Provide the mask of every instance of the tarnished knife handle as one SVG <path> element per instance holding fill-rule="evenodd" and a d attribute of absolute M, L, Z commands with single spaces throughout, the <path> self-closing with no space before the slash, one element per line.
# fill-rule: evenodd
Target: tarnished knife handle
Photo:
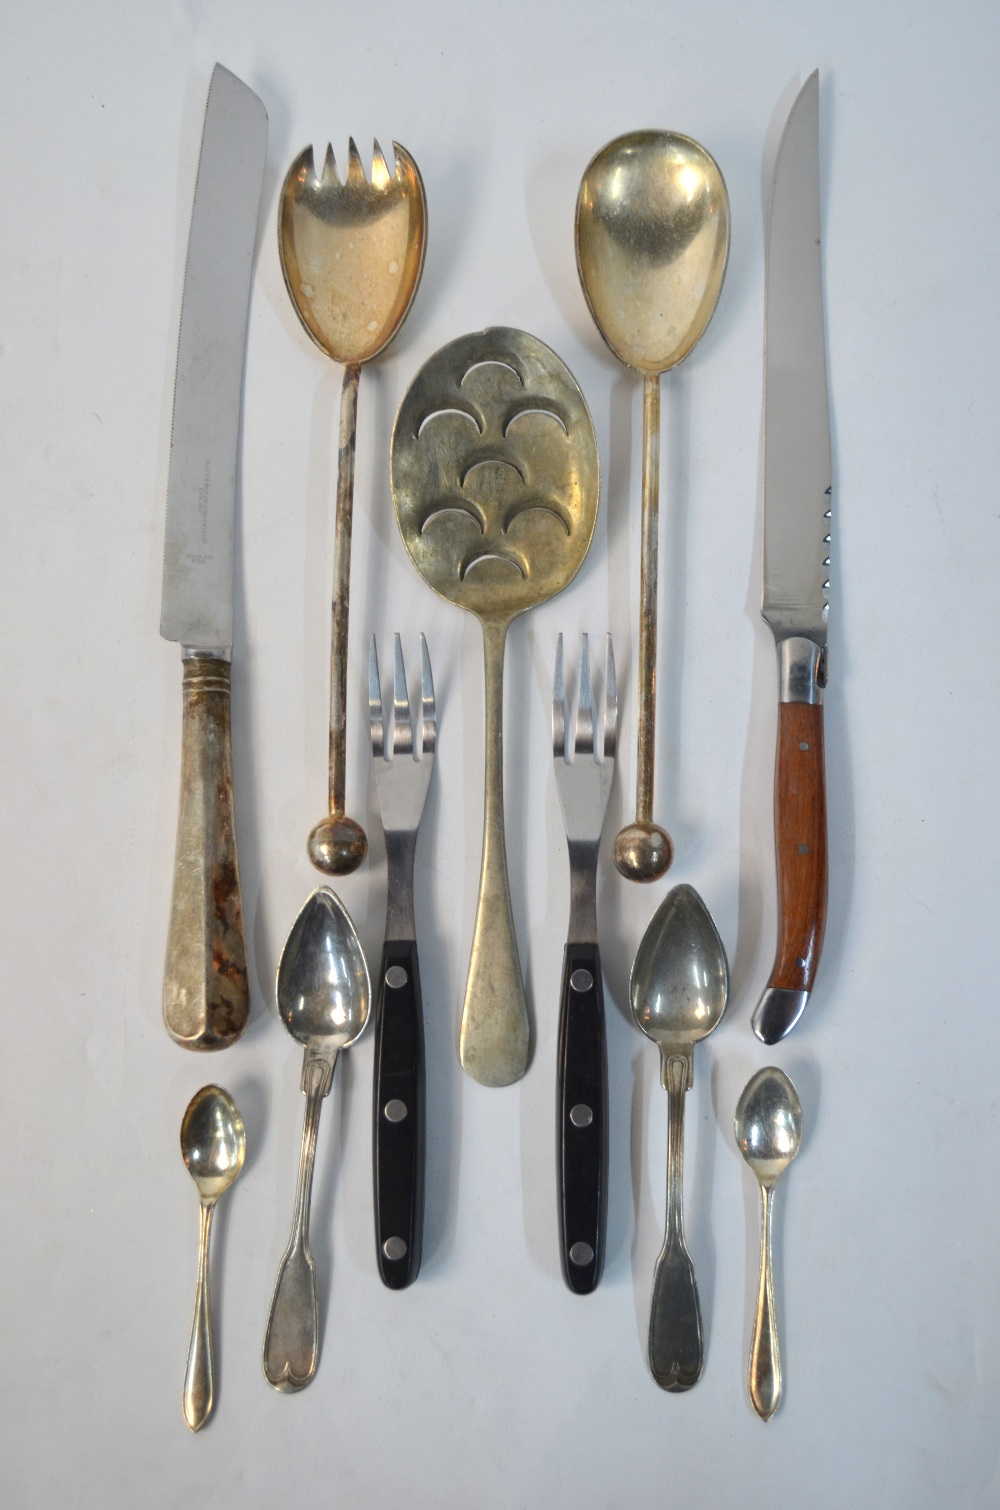
<path fill-rule="evenodd" d="M 230 706 L 230 663 L 221 656 L 191 652 L 184 656 L 181 791 L 171 910 L 163 993 L 163 1013 L 167 1030 L 175 1041 L 190 1049 L 224 1049 L 241 1035 L 249 1016 L 249 994 L 245 938 L 234 825 Z"/>
<path fill-rule="evenodd" d="M 753 1018 L 754 1033 L 765 1043 L 776 1043 L 795 1025 L 813 987 L 823 941 L 827 904 L 827 837 L 822 694 L 819 677 L 820 651 L 810 642 L 792 638 L 780 644 L 781 685 L 775 771 L 775 830 L 778 895 L 778 942 L 769 983 Z M 803 647 L 803 654 L 795 658 L 796 647 Z"/>

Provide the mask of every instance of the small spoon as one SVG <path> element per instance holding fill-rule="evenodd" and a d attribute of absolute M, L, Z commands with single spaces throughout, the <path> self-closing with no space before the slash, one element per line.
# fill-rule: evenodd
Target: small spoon
<path fill-rule="evenodd" d="M 214 1409 L 214 1368 L 209 1285 L 209 1243 L 215 1203 L 239 1175 L 245 1160 L 246 1140 L 244 1122 L 230 1094 L 214 1084 L 201 1088 L 190 1101 L 182 1121 L 180 1139 L 183 1160 L 197 1187 L 200 1199 L 199 1260 L 195 1307 L 182 1396 L 185 1421 L 193 1432 L 202 1429 Z"/>
<path fill-rule="evenodd" d="M 364 861 L 369 843 L 360 823 L 345 815 L 346 695 L 351 547 L 357 399 L 361 368 L 386 348 L 404 322 L 420 281 L 426 248 L 427 210 L 424 188 L 417 165 L 402 146 L 394 142 L 395 170 L 391 175 L 377 141 L 374 145 L 371 182 L 367 182 L 358 151 L 352 138 L 346 175 L 342 183 L 329 145 L 321 174 L 315 171 L 312 146 L 300 153 L 285 176 L 279 207 L 279 253 L 286 288 L 306 332 L 329 358 L 344 365 L 335 523 L 334 593 L 332 615 L 329 756 L 329 815 L 314 826 L 307 845 L 312 864 L 327 874 L 350 874 Z"/>
<path fill-rule="evenodd" d="M 748 1387 L 753 1408 L 765 1422 L 776 1410 L 782 1394 L 781 1362 L 773 1287 L 771 1247 L 771 1193 L 778 1178 L 798 1152 L 801 1143 L 802 1113 L 800 1101 L 791 1080 L 777 1067 L 766 1067 L 755 1074 L 745 1086 L 735 1111 L 734 1129 L 737 1146 L 759 1182 L 761 1199 L 761 1246 L 759 1283 L 748 1370 Z"/>
<path fill-rule="evenodd" d="M 684 1097 L 693 1080 L 693 1045 L 716 1027 L 727 1005 L 729 982 L 727 961 L 722 941 L 704 902 L 690 885 L 673 887 L 657 908 L 638 947 L 629 982 L 632 1011 L 639 1028 L 660 1047 L 661 1081 L 669 1095 L 667 1204 L 665 1238 L 654 1272 L 648 1340 L 648 1362 L 653 1377 L 662 1388 L 678 1393 L 696 1384 L 703 1367 L 703 1343 L 700 1307 L 693 1265 L 685 1245 L 683 1223 L 683 1151 Z"/>
<path fill-rule="evenodd" d="M 278 1391 L 292 1392 L 307 1386 L 316 1371 L 319 1348 L 319 1322 L 314 1260 L 309 1247 L 309 1218 L 314 1159 L 322 1101 L 330 1091 L 338 1052 L 352 1044 L 363 1031 L 369 1015 L 370 987 L 366 963 L 354 925 L 339 898 L 328 887 L 315 890 L 301 909 L 286 941 L 277 972 L 278 1007 L 288 1032 L 306 1047 L 300 1088 L 307 1097 L 290 1242 L 280 1264 L 265 1335 L 262 1362 L 265 1378 Z"/>
<path fill-rule="evenodd" d="M 653 821 L 660 403 L 660 376 L 684 360 L 706 330 L 721 291 L 729 250 L 729 203 L 723 176 L 711 155 L 694 140 L 672 131 L 635 131 L 610 142 L 592 159 L 581 182 L 576 209 L 576 248 L 578 272 L 590 312 L 608 346 L 624 364 L 644 374 L 641 564 L 636 819 L 617 834 L 613 852 L 616 868 L 627 879 L 650 882 L 667 872 L 674 850 L 668 833 Z"/>

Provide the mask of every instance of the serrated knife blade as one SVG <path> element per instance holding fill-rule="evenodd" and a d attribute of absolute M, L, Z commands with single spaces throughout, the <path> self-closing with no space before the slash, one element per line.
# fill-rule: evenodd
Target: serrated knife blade
<path fill-rule="evenodd" d="M 776 1043 L 792 1029 L 804 1010 L 813 986 L 823 941 L 827 893 L 827 850 L 823 721 L 831 535 L 831 455 L 820 231 L 819 131 L 819 71 L 806 80 L 786 120 L 774 168 L 766 244 L 763 562 L 762 614 L 774 634 L 778 654 L 779 710 L 775 776 L 775 829 L 778 894 L 778 941 L 772 973 L 753 1017 L 753 1030 L 764 1043 Z"/>
<path fill-rule="evenodd" d="M 246 950 L 235 838 L 230 721 L 230 660 L 233 632 L 233 557 L 237 462 L 248 307 L 267 142 L 267 116 L 261 101 L 241 80 L 217 63 L 210 83 L 183 286 L 168 483 L 160 634 L 184 647 L 181 796 L 163 996 L 164 1021 L 174 1040 L 195 1050 L 224 1047 L 240 1036 L 249 1014 Z"/>

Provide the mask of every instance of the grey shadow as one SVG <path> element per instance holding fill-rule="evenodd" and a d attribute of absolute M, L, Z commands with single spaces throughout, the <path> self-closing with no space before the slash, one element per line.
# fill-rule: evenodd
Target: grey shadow
<path fill-rule="evenodd" d="M 693 1153 L 693 1158 L 684 1160 L 691 1170 L 684 1182 L 685 1226 L 688 1246 L 696 1277 L 702 1320 L 704 1355 L 707 1362 L 710 1349 L 714 1309 L 716 1266 L 716 1249 L 712 1225 L 712 1209 L 717 1141 L 717 1128 L 712 1106 L 711 1089 L 714 1058 L 709 1068 L 706 1053 L 699 1054 L 696 1047 L 694 1055 L 694 1075 L 701 1083 L 698 1103 L 688 1091 L 685 1121 L 685 1151 Z M 697 1103 L 700 1113 L 696 1123 L 692 1114 Z"/>
<path fill-rule="evenodd" d="M 633 1204 L 629 1199 L 630 1187 L 634 1187 L 631 1153 L 634 1112 L 631 1104 L 634 1100 L 634 1065 L 640 1058 L 635 1029 L 626 1004 L 624 1011 L 617 1000 L 607 988 L 605 994 L 605 1011 L 608 1071 L 608 1201 L 605 1258 L 605 1277 L 617 1283 L 631 1268 L 633 1253 L 629 1251 L 628 1237 L 633 1228 Z"/>
<path fill-rule="evenodd" d="M 630 1126 L 631 1189 L 634 1216 L 631 1255 L 633 1290 L 637 1337 L 644 1361 L 648 1362 L 649 1315 L 655 1262 L 662 1240 L 655 1237 L 653 1216 L 654 1206 L 652 1189 L 646 1174 L 647 1162 L 644 1156 L 644 1143 L 648 1133 L 648 1107 L 643 1074 L 643 1054 L 635 1051 L 632 1066 L 633 1078 Z M 666 1179 L 666 1152 L 664 1148 L 664 1187 Z"/>
<path fill-rule="evenodd" d="M 531 763 L 528 736 L 533 691 L 526 619 L 523 613 L 509 628 L 505 653 L 504 769 L 504 809 L 508 881 L 521 974 L 527 1006 L 529 1034 L 527 1072 L 533 1063 L 537 1047 L 537 1030 L 532 953 L 525 876 L 531 848 L 525 782 L 507 779 L 514 771 L 531 772 Z"/>
<path fill-rule="evenodd" d="M 332 1087 L 324 1105 L 317 1140 L 323 1138 L 327 1145 L 319 1179 L 314 1185 L 310 1226 L 310 1246 L 315 1259 L 319 1314 L 320 1360 L 322 1355 L 336 1257 L 333 1241 L 333 1212 L 336 1193 L 341 1177 L 352 1104 L 356 1098 L 353 1057 L 348 1049 L 339 1054 Z M 300 1123 L 305 1110 L 305 1096 L 300 1096 Z M 333 1124 L 324 1135 L 324 1122 Z M 373 1227 L 370 1242 L 375 1240 Z"/>
<path fill-rule="evenodd" d="M 592 319 L 580 284 L 575 257 L 575 209 L 580 184 L 587 165 L 574 148 L 556 148 L 550 143 L 544 155 L 529 172 L 525 187 L 525 206 L 529 230 L 542 276 L 553 301 L 576 338 L 593 350 L 607 351 Z"/>

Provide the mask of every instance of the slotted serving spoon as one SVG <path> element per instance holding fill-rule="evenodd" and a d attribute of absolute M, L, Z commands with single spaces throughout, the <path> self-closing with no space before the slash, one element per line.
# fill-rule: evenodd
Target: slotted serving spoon
<path fill-rule="evenodd" d="M 394 142 L 395 172 L 390 174 L 377 141 L 374 145 L 371 183 L 367 182 L 354 140 L 350 140 L 347 176 L 342 183 L 329 145 L 321 175 L 316 173 L 311 145 L 298 156 L 285 177 L 279 208 L 279 250 L 285 283 L 298 316 L 311 338 L 331 359 L 344 365 L 338 467 L 332 619 L 329 757 L 329 814 L 312 829 L 307 846 L 313 865 L 327 874 L 348 874 L 357 868 L 367 855 L 367 836 L 359 823 L 345 815 L 346 697 L 350 572 L 357 396 L 361 367 L 387 347 L 405 318 L 419 283 L 425 255 L 427 215 L 424 188 L 415 162 L 400 144 Z"/>
<path fill-rule="evenodd" d="M 420 370 L 403 399 L 392 434 L 391 476 L 397 519 L 405 547 L 421 575 L 436 592 L 480 618 L 484 640 L 486 695 L 486 753 L 484 839 L 478 905 L 460 1033 L 460 1060 L 467 1074 L 484 1085 L 508 1085 L 525 1074 L 529 1051 L 529 1025 L 512 918 L 506 864 L 503 805 L 502 719 L 504 645 L 513 618 L 566 588 L 583 563 L 594 531 L 599 492 L 599 461 L 593 423 L 579 387 L 562 361 L 538 339 L 514 329 L 493 328 L 461 338 L 440 349 Z"/>
<path fill-rule="evenodd" d="M 686 358 L 709 324 L 721 290 L 729 249 L 729 203 L 723 176 L 711 155 L 694 140 L 675 132 L 635 131 L 612 141 L 593 158 L 582 179 L 576 210 L 577 268 L 590 311 L 605 341 L 620 361 L 644 375 L 637 779 L 635 821 L 618 832 L 613 856 L 619 872 L 628 879 L 651 882 L 667 870 L 674 854 L 670 836 L 653 819 L 660 402 L 660 376 Z"/>

